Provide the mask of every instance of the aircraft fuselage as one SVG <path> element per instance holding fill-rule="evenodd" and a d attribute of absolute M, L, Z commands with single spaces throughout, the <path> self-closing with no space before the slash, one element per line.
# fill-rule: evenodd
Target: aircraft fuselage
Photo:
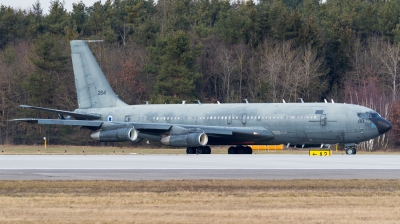
<path fill-rule="evenodd" d="M 372 109 L 358 105 L 333 103 L 244 103 L 242 104 L 161 104 L 136 105 L 119 107 L 80 109 L 74 111 L 81 113 L 87 113 L 100 114 L 103 121 L 112 122 L 127 122 L 157 124 L 172 124 L 184 127 L 198 126 L 239 127 L 254 127 L 261 128 L 271 131 L 274 135 L 274 139 L 252 138 L 239 136 L 215 137 L 209 135 L 208 145 L 221 145 L 230 144 L 241 145 L 264 144 L 312 144 L 358 143 L 374 138 L 387 131 L 382 129 L 391 127 L 390 123 L 379 116 L 373 121 L 370 114 L 377 115 Z M 368 114 L 364 117 L 360 117 L 360 114 Z"/>

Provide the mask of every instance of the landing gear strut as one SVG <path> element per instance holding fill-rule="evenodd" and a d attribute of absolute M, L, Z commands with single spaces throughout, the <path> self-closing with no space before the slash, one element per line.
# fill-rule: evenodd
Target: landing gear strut
<path fill-rule="evenodd" d="M 208 146 L 200 146 L 198 147 L 187 147 L 186 152 L 188 154 L 211 154 L 211 148 Z"/>
<path fill-rule="evenodd" d="M 229 147 L 228 152 L 228 154 L 252 154 L 252 148 L 248 146 L 244 146 L 238 145 L 240 146 L 235 146 Z"/>

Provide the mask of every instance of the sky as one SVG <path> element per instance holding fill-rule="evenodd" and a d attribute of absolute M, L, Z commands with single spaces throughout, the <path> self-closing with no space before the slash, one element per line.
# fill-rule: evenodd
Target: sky
<path fill-rule="evenodd" d="M 22 10 L 26 9 L 33 8 L 32 5 L 38 0 L 1 0 L 0 3 L 1 4 L 6 6 L 10 6 L 14 9 L 22 9 Z M 61 2 L 65 1 L 64 2 L 64 8 L 69 12 L 73 11 L 72 10 L 72 5 L 73 3 L 77 3 L 81 1 L 86 5 L 84 6 L 91 6 L 96 2 L 101 0 L 61 0 L 59 1 Z M 48 14 L 49 10 L 51 3 L 50 5 L 51 0 L 39 0 L 41 7 L 43 10 L 43 14 Z M 105 0 L 102 0 L 102 4 L 104 4 Z"/>

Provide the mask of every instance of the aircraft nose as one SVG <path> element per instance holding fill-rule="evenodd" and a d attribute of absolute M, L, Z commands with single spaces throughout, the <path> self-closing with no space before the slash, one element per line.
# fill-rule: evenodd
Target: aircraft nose
<path fill-rule="evenodd" d="M 376 126 L 378 130 L 379 134 L 383 134 L 390 130 L 392 128 L 392 124 L 388 121 L 386 119 L 379 117 L 381 118 L 370 118 L 370 119 Z"/>

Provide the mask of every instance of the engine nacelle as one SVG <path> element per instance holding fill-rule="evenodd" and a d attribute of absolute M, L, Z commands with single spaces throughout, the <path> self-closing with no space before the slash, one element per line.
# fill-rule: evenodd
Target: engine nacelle
<path fill-rule="evenodd" d="M 173 135 L 167 136 L 161 139 L 161 143 L 163 144 L 172 146 L 177 147 L 190 147 L 203 146 L 207 144 L 208 142 L 208 138 L 207 134 L 203 133 L 188 133 L 190 134 L 182 135 Z"/>
<path fill-rule="evenodd" d="M 91 134 L 91 139 L 96 140 L 103 142 L 114 142 L 129 141 L 133 141 L 137 140 L 138 135 L 138 131 L 132 127 L 123 127 L 123 128 L 103 130 L 96 132 Z"/>

